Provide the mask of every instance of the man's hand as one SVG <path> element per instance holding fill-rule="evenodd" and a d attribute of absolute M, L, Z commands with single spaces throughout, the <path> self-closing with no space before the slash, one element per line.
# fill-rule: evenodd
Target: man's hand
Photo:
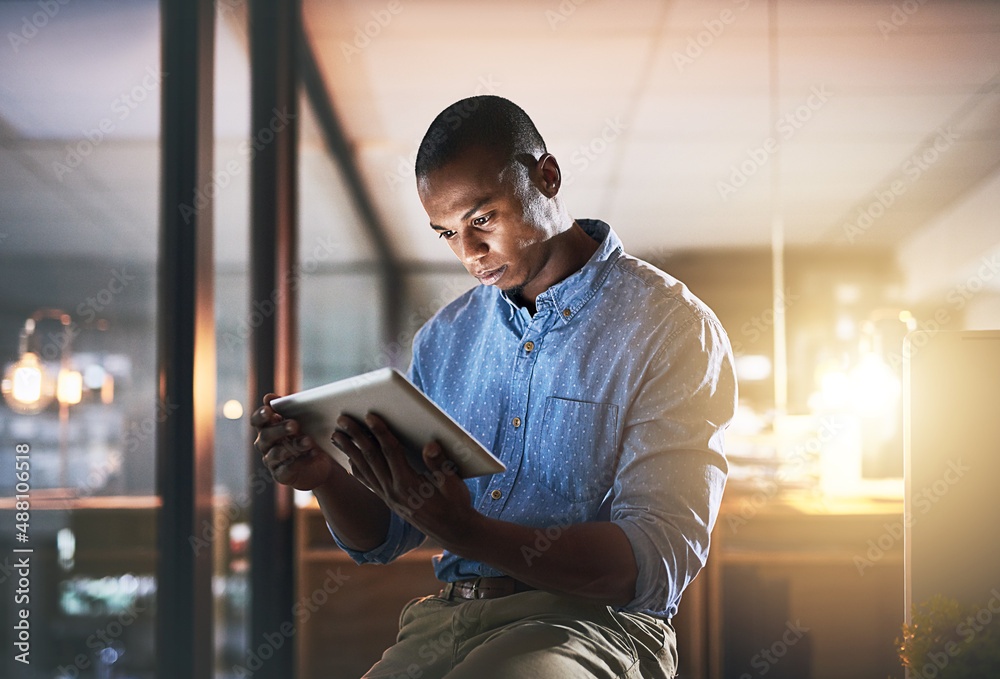
<path fill-rule="evenodd" d="M 432 442 L 423 447 L 422 456 L 430 471 L 422 474 L 411 467 L 404 448 L 379 417 L 369 413 L 364 424 L 344 415 L 337 420 L 338 429 L 331 438 L 350 458 L 355 479 L 362 481 L 387 506 L 452 553 L 487 564 L 540 589 L 574 596 L 609 605 L 623 606 L 635 597 L 637 566 L 628 538 L 620 527 L 610 522 L 593 522 L 560 527 L 560 534 L 543 553 L 537 550 L 526 559 L 524 548 L 535 544 L 539 528 L 490 518 L 475 510 L 468 487 L 459 477 L 453 464 L 445 459 L 439 444 Z"/>
<path fill-rule="evenodd" d="M 271 400 L 277 397 L 274 393 L 264 396 L 264 404 L 251 415 L 250 423 L 258 432 L 254 447 L 263 457 L 264 463 L 276 481 L 300 490 L 312 490 L 328 482 L 335 473 L 346 475 L 346 471 L 321 450 L 316 447 L 310 437 L 299 434 L 299 424 L 295 420 L 283 418 L 270 407 Z"/>
<path fill-rule="evenodd" d="M 264 397 L 264 404 L 252 414 L 250 423 L 259 433 L 253 446 L 263 457 L 263 462 L 277 482 L 302 490 L 312 490 L 331 529 L 347 547 L 363 552 L 371 550 L 385 541 L 390 519 L 389 511 L 383 502 L 322 450 L 317 448 L 312 438 L 300 434 L 299 424 L 295 420 L 282 418 L 269 404 L 276 395 L 270 393 Z"/>
<path fill-rule="evenodd" d="M 433 441 L 423 446 L 422 457 L 430 472 L 424 474 L 414 470 L 407 459 L 405 448 L 392 433 L 381 418 L 369 412 L 363 424 L 348 416 L 341 416 L 337 421 L 339 429 L 332 436 L 333 442 L 347 454 L 351 462 L 354 476 L 374 492 L 387 506 L 427 535 L 435 538 L 444 546 L 454 545 L 461 536 L 466 535 L 481 515 L 472 508 L 470 491 L 458 474 L 454 463 L 446 459 L 439 443 Z"/>

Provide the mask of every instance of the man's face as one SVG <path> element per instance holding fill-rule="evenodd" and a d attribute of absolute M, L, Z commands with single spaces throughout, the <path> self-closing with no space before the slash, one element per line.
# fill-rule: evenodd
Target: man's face
<path fill-rule="evenodd" d="M 432 227 L 449 245 L 468 271 L 485 285 L 495 285 L 503 290 L 518 294 L 531 291 L 532 285 L 551 258 L 551 239 L 558 228 L 549 199 L 538 190 L 528 175 L 536 169 L 519 171 L 484 150 L 473 149 L 418 181 L 418 192 Z"/>

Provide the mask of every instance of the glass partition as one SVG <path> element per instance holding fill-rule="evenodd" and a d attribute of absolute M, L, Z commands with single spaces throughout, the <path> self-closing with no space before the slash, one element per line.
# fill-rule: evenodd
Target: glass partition
<path fill-rule="evenodd" d="M 248 646 L 250 505 L 252 488 L 260 487 L 248 481 L 248 453 L 252 444 L 249 415 L 255 405 L 247 403 L 250 316 L 249 301 L 249 245 L 251 160 L 250 83 L 246 5 L 241 3 L 217 3 L 215 40 L 214 161 L 212 197 L 214 201 L 213 227 L 214 231 L 217 392 L 214 461 L 214 510 L 212 526 L 206 526 L 195 547 L 213 550 L 215 676 L 219 678 L 238 676 L 233 668 L 245 665 Z"/>
<path fill-rule="evenodd" d="M 0 297 L 0 360 L 3 371 L 3 400 L 0 406 L 0 578 L 0 619 L 17 645 L 0 658 L 0 676 L 151 677 L 153 672 L 155 601 L 155 426 L 177 405 L 155 400 L 156 263 L 159 145 L 160 29 L 157 2 L 0 2 L 0 31 L 6 38 L 0 63 L 0 260 L 3 293 Z"/>

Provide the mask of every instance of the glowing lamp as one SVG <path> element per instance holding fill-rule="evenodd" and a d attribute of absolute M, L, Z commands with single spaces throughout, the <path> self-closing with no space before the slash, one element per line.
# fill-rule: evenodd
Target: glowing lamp
<path fill-rule="evenodd" d="M 12 394 L 15 399 L 26 404 L 32 404 L 41 399 L 42 387 L 42 374 L 40 368 L 28 361 L 23 363 L 15 368 L 13 374 L 13 387 Z M 28 355 L 34 357 L 33 353 Z"/>
<path fill-rule="evenodd" d="M 68 405 L 74 405 L 80 403 L 82 396 L 83 379 L 81 373 L 77 371 L 63 369 L 59 372 L 57 384 L 57 398 L 59 402 Z"/>
<path fill-rule="evenodd" d="M 17 412 L 24 414 L 38 413 L 52 401 L 53 391 L 50 381 L 37 355 L 32 352 L 25 352 L 18 361 L 8 367 L 5 372 L 2 384 L 2 392 L 9 406 Z"/>

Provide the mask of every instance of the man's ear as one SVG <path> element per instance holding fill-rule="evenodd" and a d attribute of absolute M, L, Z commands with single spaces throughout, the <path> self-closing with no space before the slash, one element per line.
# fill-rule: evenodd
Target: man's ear
<path fill-rule="evenodd" d="M 551 198 L 557 194 L 561 186 L 561 171 L 555 157 L 549 153 L 544 153 L 538 160 L 536 164 L 536 171 L 539 178 L 539 189 L 546 197 Z"/>

